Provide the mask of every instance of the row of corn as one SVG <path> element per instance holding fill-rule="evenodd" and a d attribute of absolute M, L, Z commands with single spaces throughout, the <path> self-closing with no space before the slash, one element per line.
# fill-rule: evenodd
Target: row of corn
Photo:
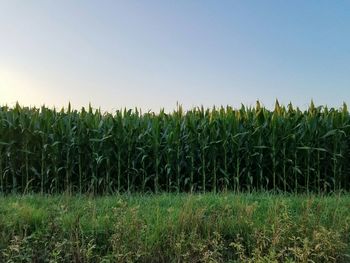
<path fill-rule="evenodd" d="M 290 105 L 281 107 L 277 101 L 274 110 L 265 109 L 258 101 L 255 107 L 242 106 L 238 109 L 224 107 L 208 109 L 200 107 L 185 112 L 179 105 L 173 113 L 167 113 L 162 110 L 157 113 L 150 112 L 144 113 L 138 110 L 119 110 L 113 113 L 104 113 L 91 107 L 77 111 L 70 108 L 58 110 L 45 107 L 37 108 L 21 107 L 18 103 L 15 107 L 0 106 L 0 191 L 4 193 L 28 193 L 32 192 L 45 193 L 59 193 L 63 192 L 105 194 L 120 192 L 156 192 L 257 191 L 318 193 L 350 190 L 350 116 L 345 103 L 340 109 L 315 106 L 312 102 L 307 110 L 301 110 Z"/>

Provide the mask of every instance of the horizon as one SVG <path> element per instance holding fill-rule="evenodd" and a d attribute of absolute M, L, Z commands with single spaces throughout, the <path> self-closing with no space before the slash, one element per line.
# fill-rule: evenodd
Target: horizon
<path fill-rule="evenodd" d="M 94 111 L 99 111 L 103 114 L 107 113 L 112 114 L 118 111 L 126 111 L 138 112 L 142 114 L 151 113 L 158 114 L 163 111 L 167 114 L 178 111 L 180 109 L 185 112 L 196 110 L 200 110 L 202 108 L 205 110 L 214 110 L 230 108 L 234 110 L 239 110 L 243 107 L 247 109 L 256 109 L 258 104 L 260 108 L 265 109 L 268 111 L 273 112 L 276 106 L 287 108 L 290 106 L 295 110 L 299 110 L 304 113 L 313 107 L 317 108 L 321 108 L 321 111 L 328 110 L 342 110 L 347 107 L 348 104 L 344 101 L 341 105 L 335 106 L 331 106 L 319 104 L 315 103 L 312 99 L 306 106 L 301 107 L 290 102 L 286 104 L 280 103 L 278 99 L 277 99 L 271 107 L 267 106 L 262 102 L 258 100 L 253 104 L 247 105 L 242 103 L 238 106 L 228 105 L 217 105 L 209 106 L 199 105 L 188 108 L 184 108 L 181 103 L 176 103 L 176 106 L 172 109 L 165 109 L 164 107 L 157 110 L 145 110 L 140 107 L 129 108 L 125 107 L 121 107 L 117 109 L 111 110 L 105 110 L 100 107 L 96 107 L 90 103 L 87 105 L 83 105 L 79 107 L 75 107 L 69 101 L 67 105 L 59 106 L 49 106 L 44 104 L 42 105 L 24 105 L 17 102 L 11 105 L 7 104 L 0 104 L 0 108 L 3 107 L 8 107 L 9 109 L 13 109 L 18 106 L 22 108 L 36 109 L 40 111 L 43 107 L 50 110 L 62 111 L 60 110 L 69 111 L 69 109 L 75 111 L 80 112 L 84 109 L 85 110 L 91 109 Z"/>

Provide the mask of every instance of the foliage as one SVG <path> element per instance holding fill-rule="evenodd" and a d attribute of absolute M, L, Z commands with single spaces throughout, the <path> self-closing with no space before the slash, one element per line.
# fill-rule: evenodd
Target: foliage
<path fill-rule="evenodd" d="M 142 113 L 137 110 L 119 110 L 114 113 L 103 113 L 90 107 L 79 111 L 69 109 L 59 111 L 45 107 L 37 108 L 22 107 L 17 104 L 13 109 L 6 106 L 0 107 L 0 191 L 4 193 L 26 193 L 30 192 L 45 193 L 88 193 L 101 194 L 121 192 L 214 192 L 230 190 L 237 192 L 246 191 L 301 192 L 336 192 L 342 190 L 350 191 L 350 116 L 345 104 L 339 109 L 311 105 L 305 112 L 291 105 L 281 106 L 276 102 L 275 109 L 271 111 L 262 107 L 258 101 L 256 107 L 242 107 L 238 109 L 227 107 L 209 109 L 195 108 L 185 112 L 180 106 L 172 113 L 167 113 L 162 110 L 157 114 L 152 112 Z"/>
<path fill-rule="evenodd" d="M 189 263 L 212 262 L 293 262 L 298 263 L 321 262 L 349 262 L 350 240 L 350 196 L 308 197 L 259 194 L 181 195 L 168 194 L 151 196 L 107 196 L 98 198 L 59 196 L 16 196 L 0 197 L 0 262 L 8 263 L 31 262 L 41 263 L 68 262 L 82 263 L 105 262 L 185 262 Z"/>

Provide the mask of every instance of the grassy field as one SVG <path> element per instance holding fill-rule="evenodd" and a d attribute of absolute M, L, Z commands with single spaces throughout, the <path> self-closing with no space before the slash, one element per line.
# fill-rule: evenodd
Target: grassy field
<path fill-rule="evenodd" d="M 91 107 L 79 111 L 68 108 L 59 111 L 53 108 L 8 107 L 0 106 L 0 263 L 111 262 L 292 262 L 350 262 L 350 147 L 350 116 L 346 103 L 339 109 L 315 106 L 312 102 L 307 110 L 281 105 L 276 101 L 275 109 L 271 110 L 262 107 L 259 102 L 253 107 L 195 108 L 186 112 L 179 106 L 171 113 L 160 111 L 143 113 L 137 110 L 118 110 L 113 113 L 104 113 Z"/>
<path fill-rule="evenodd" d="M 98 197 L 80 196 L 47 196 L 33 195 L 0 197 L 0 262 L 190 262 L 350 262 L 350 195 L 319 196 L 252 194 L 223 194 L 198 194 L 122 195 Z"/>

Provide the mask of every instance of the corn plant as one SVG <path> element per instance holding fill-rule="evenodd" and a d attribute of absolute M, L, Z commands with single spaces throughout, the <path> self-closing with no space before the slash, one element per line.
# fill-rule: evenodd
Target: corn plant
<path fill-rule="evenodd" d="M 242 106 L 238 110 L 229 106 L 211 109 L 200 107 L 184 111 L 180 105 L 170 114 L 162 110 L 158 113 L 151 112 L 143 113 L 139 110 L 120 109 L 113 113 L 104 113 L 91 107 L 74 110 L 70 105 L 65 109 L 36 108 L 22 107 L 17 103 L 14 107 L 0 106 L 0 192 L 5 193 L 24 193 L 35 192 L 43 194 L 48 193 L 82 193 L 109 194 L 117 192 L 156 192 L 259 191 L 316 193 L 346 191 L 350 191 L 350 117 L 346 103 L 339 109 L 316 106 L 312 103 L 304 112 L 290 104 L 286 107 L 277 102 L 273 111 L 263 107 L 258 101 L 255 107 Z"/>

